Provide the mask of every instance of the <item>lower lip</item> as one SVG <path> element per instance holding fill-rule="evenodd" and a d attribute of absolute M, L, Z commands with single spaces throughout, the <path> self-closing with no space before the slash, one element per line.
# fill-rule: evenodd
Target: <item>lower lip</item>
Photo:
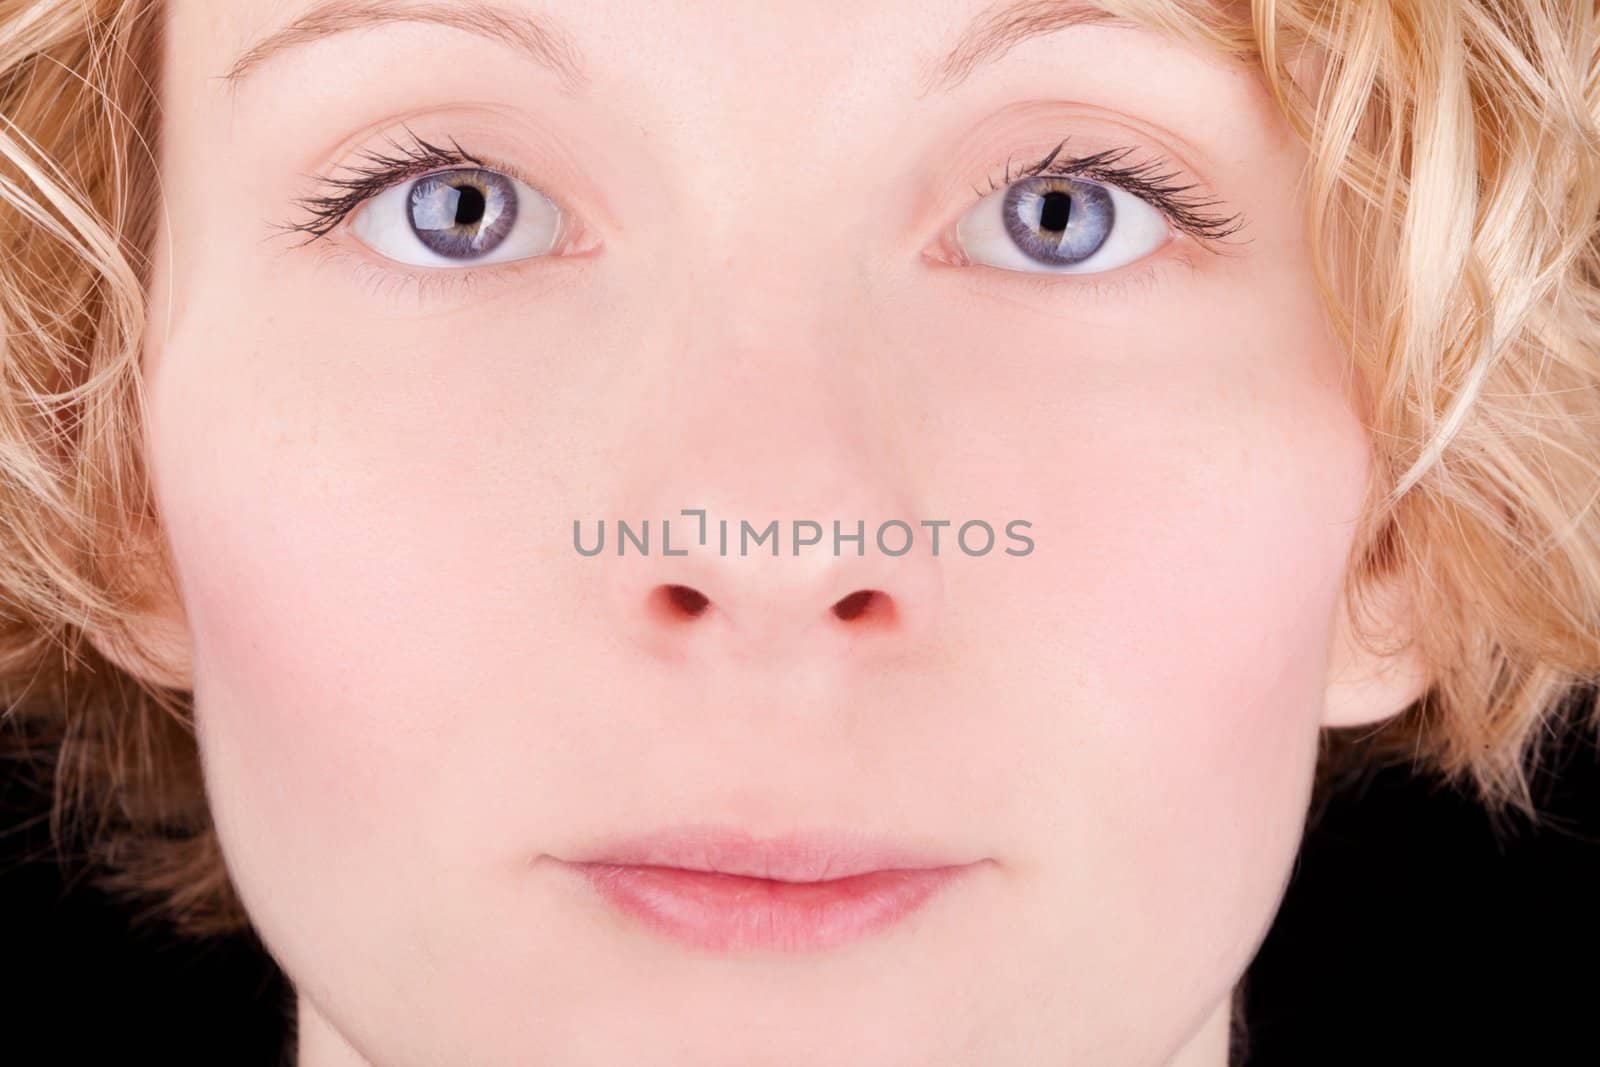
<path fill-rule="evenodd" d="M 831 948 L 862 939 L 887 928 L 909 916 L 968 867 L 880 870 L 845 878 L 816 882 L 787 882 L 668 867 L 578 863 L 568 865 L 581 873 L 608 903 L 651 928 L 694 947 L 720 952 L 760 949 L 800 952 Z"/>

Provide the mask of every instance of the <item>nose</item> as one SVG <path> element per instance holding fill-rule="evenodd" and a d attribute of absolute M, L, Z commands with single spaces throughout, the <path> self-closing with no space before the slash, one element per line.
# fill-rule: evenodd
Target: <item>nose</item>
<path fill-rule="evenodd" d="M 697 647 L 753 659 L 788 659 L 901 649 L 914 644 L 935 622 L 943 593 L 936 561 L 918 541 L 915 517 L 862 516 L 847 507 L 786 510 L 785 515 L 750 519 L 751 509 L 733 504 L 657 509 L 651 519 L 610 524 L 601 543 L 590 528 L 588 549 L 603 544 L 599 557 L 607 603 L 621 637 L 657 654 L 678 654 Z M 717 500 L 748 499 L 720 493 Z M 655 497 L 664 504 L 676 501 L 664 494 Z M 616 555 L 619 535 L 624 555 Z"/>
<path fill-rule="evenodd" d="M 583 562 L 601 590 L 607 626 L 633 648 L 673 659 L 694 652 L 754 659 L 842 658 L 910 652 L 938 621 L 943 594 L 941 556 L 933 554 L 930 521 L 950 518 L 927 514 L 908 428 L 914 426 L 880 364 L 861 351 L 864 332 L 837 327 L 825 338 L 817 318 L 762 322 L 759 330 L 726 305 L 713 326 L 690 332 L 665 361 L 673 370 L 634 390 L 629 432 L 616 453 L 610 515 L 590 516 L 573 530 L 585 550 L 601 549 Z M 948 556 L 952 522 L 939 549 Z"/>

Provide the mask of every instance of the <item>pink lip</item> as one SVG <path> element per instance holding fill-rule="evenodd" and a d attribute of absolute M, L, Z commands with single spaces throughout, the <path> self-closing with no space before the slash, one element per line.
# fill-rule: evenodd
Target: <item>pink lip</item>
<path fill-rule="evenodd" d="M 869 936 L 906 918 L 945 885 L 976 865 L 891 844 L 873 842 L 856 835 L 796 835 L 761 840 L 734 829 L 689 827 L 671 832 L 631 838 L 563 863 L 583 876 L 606 902 L 654 930 L 696 947 L 716 951 L 771 949 L 794 952 L 831 948 Z"/>

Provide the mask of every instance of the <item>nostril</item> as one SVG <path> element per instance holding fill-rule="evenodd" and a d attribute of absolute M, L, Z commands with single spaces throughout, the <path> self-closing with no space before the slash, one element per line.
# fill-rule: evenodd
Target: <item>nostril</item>
<path fill-rule="evenodd" d="M 887 598 L 877 590 L 859 590 L 838 601 L 833 607 L 833 613 L 842 621 L 853 621 L 864 616 L 886 614 L 889 610 Z"/>
<path fill-rule="evenodd" d="M 705 613 L 710 603 L 709 598 L 692 587 L 678 584 L 663 584 L 655 588 L 651 598 L 659 615 L 672 619 L 697 618 Z M 877 590 L 862 589 L 843 597 L 832 606 L 831 611 L 838 619 L 848 622 L 878 618 L 889 619 L 893 614 L 892 602 L 888 596 Z"/>
<path fill-rule="evenodd" d="M 693 588 L 681 585 L 669 584 L 658 588 L 657 594 L 670 614 L 697 617 L 704 612 L 710 600 Z"/>

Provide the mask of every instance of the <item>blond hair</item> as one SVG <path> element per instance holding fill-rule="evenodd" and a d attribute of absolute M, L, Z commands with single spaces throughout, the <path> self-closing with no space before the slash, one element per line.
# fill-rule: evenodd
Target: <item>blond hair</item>
<path fill-rule="evenodd" d="M 1527 773 L 1563 702 L 1600 678 L 1600 30 L 1591 2 L 1465 0 L 1447 4 L 1104 0 L 1102 7 L 1254 67 L 1309 150 L 1306 221 L 1325 303 L 1361 381 L 1375 475 L 1349 558 L 1345 602 L 1364 642 L 1375 580 L 1393 574 L 1413 598 L 1417 643 L 1434 675 L 1422 699 L 1358 745 L 1363 762 L 1404 758 L 1473 787 L 1489 808 L 1533 811 Z M 195 935 L 245 926 L 207 811 L 192 725 L 192 696 L 117 669 L 82 638 L 91 633 L 134 647 L 140 606 L 174 574 L 164 543 L 152 551 L 137 531 L 156 520 L 141 447 L 144 411 L 139 362 L 159 196 L 156 156 L 163 7 L 158 0 L 0 0 L 0 323 L 0 699 L 25 755 L 54 773 L 54 837 L 86 840 L 103 882 Z M 1061 6 L 1045 0 L 1009 12 L 1015 23 L 1063 18 Z M 1319 783 L 1351 742 L 1328 734 Z"/>

